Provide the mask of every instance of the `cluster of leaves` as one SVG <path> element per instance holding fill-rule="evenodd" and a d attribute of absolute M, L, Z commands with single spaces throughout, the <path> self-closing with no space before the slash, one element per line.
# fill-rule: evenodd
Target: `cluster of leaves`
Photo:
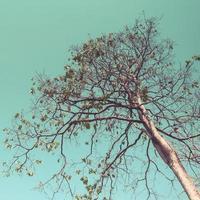
<path fill-rule="evenodd" d="M 173 182 L 173 178 L 167 177 L 156 162 L 157 154 L 151 149 L 152 145 L 146 134 L 146 130 L 139 116 L 140 111 L 138 102 L 140 98 L 148 113 L 148 117 L 155 121 L 158 129 L 164 137 L 168 137 L 177 148 L 182 159 L 190 159 L 192 169 L 200 163 L 199 156 L 200 146 L 196 132 L 199 128 L 198 120 L 200 115 L 199 101 L 200 97 L 198 81 L 191 79 L 191 68 L 193 64 L 199 57 L 195 57 L 179 69 L 173 66 L 172 56 L 173 44 L 170 40 L 158 40 L 157 22 L 155 19 L 144 19 L 143 21 L 138 20 L 132 28 L 126 27 L 122 32 L 109 34 L 88 41 L 80 46 L 72 48 L 72 60 L 65 68 L 64 75 L 51 79 L 42 75 L 37 76 L 33 81 L 33 86 L 30 92 L 35 99 L 29 120 L 25 119 L 23 114 L 16 113 L 14 128 L 5 130 L 6 134 L 5 144 L 7 148 L 17 149 L 17 153 L 9 168 L 20 165 L 16 170 L 20 172 L 23 166 L 33 164 L 31 154 L 35 149 L 59 154 L 57 161 L 60 168 L 46 183 L 54 180 L 57 185 L 57 191 L 66 184 L 73 199 L 111 199 L 114 188 L 121 182 L 126 183 L 124 187 L 130 186 L 135 192 L 139 182 L 144 182 L 147 197 L 154 194 L 154 187 L 149 180 L 153 175 L 161 174 L 166 177 L 168 181 Z M 86 150 L 81 152 L 84 156 L 80 156 L 79 161 L 71 163 L 67 157 L 74 156 L 71 150 L 67 151 L 68 146 L 78 142 L 78 148 L 83 149 L 82 144 L 86 144 Z M 86 194 L 80 195 L 73 194 L 71 186 L 76 173 L 85 187 Z M 72 166 L 77 166 L 83 167 L 83 171 L 76 167 L 73 167 L 74 171 L 70 171 Z M 142 170 L 138 172 L 131 170 L 135 167 Z M 40 164 L 41 160 L 36 160 L 34 164 Z M 32 172 L 28 172 L 29 176 L 33 176 Z M 82 142 L 87 138 L 87 142 Z M 92 179 L 90 184 L 88 179 Z"/>

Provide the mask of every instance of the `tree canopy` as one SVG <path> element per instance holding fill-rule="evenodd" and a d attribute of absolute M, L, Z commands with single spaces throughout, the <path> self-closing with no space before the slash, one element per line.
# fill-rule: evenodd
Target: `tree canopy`
<path fill-rule="evenodd" d="M 13 127 L 5 130 L 5 146 L 14 150 L 15 154 L 11 162 L 5 164 L 9 170 L 21 173 L 25 171 L 29 177 L 33 175 L 34 164 L 39 164 L 43 162 L 37 159 L 33 160 L 33 152 L 37 155 L 39 151 L 54 152 L 57 157 L 57 165 L 59 169 L 44 183 L 39 183 L 42 189 L 51 183 L 56 187 L 52 195 L 54 197 L 57 191 L 64 189 L 74 199 L 111 199 L 116 190 L 122 190 L 126 189 L 137 199 L 141 190 L 147 199 L 152 198 L 159 199 L 158 183 L 159 177 L 166 179 L 172 187 L 175 180 L 174 175 L 169 173 L 163 166 L 173 167 L 173 159 L 168 154 L 168 150 L 160 149 L 160 142 L 167 140 L 167 145 L 173 148 L 178 160 L 187 168 L 188 172 L 193 178 L 195 184 L 199 184 L 200 154 L 200 135 L 199 131 L 200 103 L 200 97 L 197 68 L 195 63 L 199 60 L 199 56 L 195 56 L 183 64 L 178 65 L 174 62 L 173 47 L 173 42 L 168 39 L 161 40 L 157 27 L 158 21 L 154 18 L 146 19 L 137 19 L 133 27 L 125 27 L 123 31 L 116 33 L 112 33 L 89 40 L 81 45 L 72 47 L 70 51 L 71 55 L 66 66 L 63 75 L 51 79 L 45 75 L 38 75 L 34 78 L 31 93 L 34 97 L 31 115 L 26 116 L 22 113 L 16 113 Z M 79 179 L 83 189 L 79 186 L 73 189 Z M 156 133 L 160 133 L 157 139 Z M 181 183 L 180 178 L 175 174 Z M 71 198 L 67 195 L 67 199 Z"/>

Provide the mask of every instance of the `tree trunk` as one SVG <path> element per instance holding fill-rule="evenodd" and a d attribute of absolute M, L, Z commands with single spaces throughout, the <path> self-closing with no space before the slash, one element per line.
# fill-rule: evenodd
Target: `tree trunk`
<path fill-rule="evenodd" d="M 175 150 L 160 134 L 157 130 L 154 124 L 148 117 L 147 112 L 145 108 L 141 103 L 140 97 L 138 101 L 140 108 L 139 114 L 140 118 L 143 122 L 149 138 L 151 139 L 154 146 L 157 151 L 162 159 L 171 169 L 181 184 L 190 200 L 200 200 L 200 192 L 196 185 L 194 183 L 192 179 L 187 173 L 182 164 Z"/>

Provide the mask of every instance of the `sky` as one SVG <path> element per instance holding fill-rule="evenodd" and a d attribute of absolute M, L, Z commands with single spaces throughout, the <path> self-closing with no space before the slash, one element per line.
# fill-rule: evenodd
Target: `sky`
<path fill-rule="evenodd" d="M 30 108 L 31 102 L 30 90 L 31 84 L 31 78 L 38 72 L 47 74 L 54 76 L 63 73 L 63 67 L 67 61 L 67 49 L 74 44 L 79 44 L 90 37 L 94 37 L 104 33 L 116 32 L 122 29 L 125 25 L 129 25 L 133 24 L 136 18 L 141 15 L 144 10 L 146 17 L 156 16 L 161 18 L 159 27 L 162 37 L 166 37 L 175 41 L 175 57 L 178 62 L 182 62 L 194 55 L 200 53 L 200 11 L 200 0 L 100 0 L 36 0 L 32 1 L 28 0 L 0 0 L 0 90 L 1 94 L 0 103 L 0 134 L 3 128 L 10 126 L 14 113 L 22 110 L 26 110 Z M 3 177 L 0 173 L 0 199 L 5 200 L 46 200 L 44 195 L 33 190 L 35 182 L 40 178 L 38 176 L 33 178 L 20 176 Z M 9 152 L 5 151 L 3 147 L 3 141 L 1 135 L 0 148 L 0 163 L 9 156 Z"/>

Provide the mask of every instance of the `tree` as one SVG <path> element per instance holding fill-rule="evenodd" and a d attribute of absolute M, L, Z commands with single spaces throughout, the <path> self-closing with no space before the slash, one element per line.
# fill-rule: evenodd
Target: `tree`
<path fill-rule="evenodd" d="M 193 73 L 199 57 L 195 56 L 179 67 L 176 66 L 173 60 L 173 42 L 169 40 L 160 40 L 157 28 L 157 20 L 153 18 L 149 19 L 138 19 L 132 28 L 127 27 L 121 32 L 104 35 L 95 39 L 91 39 L 82 45 L 71 48 L 71 58 L 66 66 L 64 75 L 53 78 L 49 78 L 44 75 L 39 75 L 34 78 L 31 90 L 35 100 L 32 112 L 32 118 L 28 120 L 20 113 L 16 113 L 14 127 L 5 130 L 6 134 L 5 144 L 9 148 L 17 149 L 14 159 L 9 166 L 9 170 L 13 169 L 21 173 L 24 169 L 29 176 L 34 175 L 30 168 L 35 163 L 39 164 L 43 161 L 37 160 L 33 161 L 31 155 L 34 150 L 39 151 L 55 152 L 58 157 L 57 163 L 60 168 L 47 182 L 39 184 L 42 187 L 54 181 L 57 185 L 56 192 L 66 184 L 73 199 L 111 199 L 114 188 L 123 186 L 133 188 L 133 193 L 137 191 L 137 186 L 143 184 L 146 190 L 146 198 L 154 197 L 156 200 L 157 195 L 151 180 L 157 175 L 165 177 L 173 186 L 174 179 L 162 166 L 168 166 L 182 186 L 189 199 L 194 200 L 200 200 L 200 192 L 195 184 L 198 184 L 200 160 L 200 136 L 199 131 L 200 97 L 197 73 Z M 68 159 L 73 153 L 65 150 L 80 138 L 78 145 L 82 152 L 79 162 Z M 78 175 L 86 190 L 82 189 L 80 195 L 74 193 L 71 180 Z"/>

